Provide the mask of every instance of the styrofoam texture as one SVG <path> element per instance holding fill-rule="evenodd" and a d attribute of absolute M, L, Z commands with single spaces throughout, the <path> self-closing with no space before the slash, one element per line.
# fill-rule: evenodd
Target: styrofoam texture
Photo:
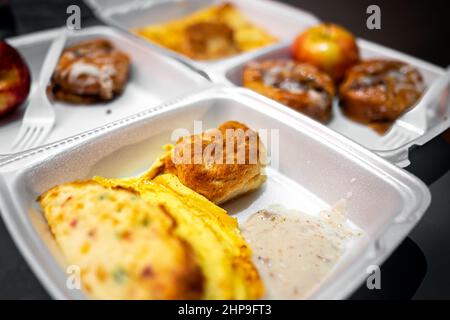
<path fill-rule="evenodd" d="M 237 55 L 233 57 L 208 61 L 193 60 L 183 55 L 158 45 L 130 32 L 130 30 L 139 27 L 167 22 L 185 17 L 194 12 L 214 4 L 228 2 L 234 4 L 250 21 L 259 26 L 282 41 L 293 38 L 301 31 L 319 22 L 315 16 L 305 11 L 278 2 L 267 0 L 231 0 L 227 1 L 215 0 L 170 0 L 130 1 L 120 3 L 98 0 L 85 0 L 91 6 L 98 17 L 108 24 L 130 33 L 147 45 L 158 49 L 162 52 L 201 70 L 213 65 L 231 60 L 235 57 L 243 57 L 261 49 Z"/>
<path fill-rule="evenodd" d="M 68 45 L 87 39 L 98 38 L 104 38 L 113 42 L 115 46 L 129 55 L 131 60 L 130 76 L 122 94 L 112 101 L 90 105 L 76 105 L 57 101 L 53 104 L 56 114 L 56 123 L 45 143 L 50 143 L 122 118 L 150 107 L 155 106 L 166 100 L 185 94 L 203 86 L 210 85 L 208 81 L 190 68 L 172 59 L 162 55 L 134 40 L 124 33 L 109 27 L 100 26 L 85 28 L 77 32 L 68 39 Z M 37 79 L 49 46 L 60 30 L 50 30 L 12 38 L 7 40 L 11 45 L 18 49 L 26 61 L 31 71 L 33 80 Z M 26 103 L 20 110 L 0 120 L 0 155 L 6 155 L 11 153 L 11 144 L 18 133 L 26 106 Z M 34 91 L 32 86 L 30 98 Z"/>
<path fill-rule="evenodd" d="M 435 90 L 411 110 L 394 123 L 393 127 L 386 135 L 380 135 L 365 125 L 353 121 L 344 116 L 339 106 L 339 100 L 336 98 L 333 104 L 333 116 L 331 121 L 325 125 L 366 147 L 392 162 L 403 167 L 409 165 L 408 150 L 415 145 L 422 145 L 438 135 L 450 126 L 450 69 L 446 70 L 421 60 L 385 47 L 360 39 L 358 43 L 361 55 L 363 59 L 373 58 L 392 59 L 403 61 L 412 65 L 418 69 L 423 77 L 428 91 L 434 85 L 438 85 L 439 89 Z M 242 86 L 242 75 L 244 67 L 248 62 L 267 59 L 288 59 L 292 57 L 290 51 L 290 42 L 286 42 L 273 47 L 257 52 L 249 56 L 237 58 L 225 63 L 210 68 L 205 71 L 213 82 L 238 86 Z"/>
<path fill-rule="evenodd" d="M 261 189 L 229 203 L 224 207 L 241 221 L 258 210 L 276 204 L 313 214 L 331 207 L 344 198 L 349 221 L 364 231 L 365 236 L 354 240 L 349 248 L 329 277 L 310 297 L 316 299 L 341 299 L 351 294 L 367 276 L 366 269 L 369 265 L 381 263 L 396 247 L 423 215 L 430 202 L 430 194 L 427 188 L 420 180 L 339 134 L 306 117 L 248 90 L 217 86 L 96 129 L 79 136 L 0 162 L 0 208 L 7 226 L 26 259 L 43 284 L 54 297 L 59 299 L 84 298 L 82 292 L 66 289 L 65 263 L 47 227 L 40 209 L 35 200 L 39 194 L 60 183 L 88 178 L 95 174 L 110 177 L 122 177 L 138 174 L 144 171 L 160 153 L 162 144 L 172 142 L 173 130 L 179 128 L 192 129 L 194 120 L 203 120 L 203 129 L 212 128 L 225 121 L 232 119 L 244 122 L 254 129 L 276 129 L 279 135 L 279 152 L 275 154 L 272 148 L 276 140 L 268 139 L 267 144 L 273 164 L 267 169 L 268 181 Z M 278 166 L 272 167 L 278 153 Z"/>

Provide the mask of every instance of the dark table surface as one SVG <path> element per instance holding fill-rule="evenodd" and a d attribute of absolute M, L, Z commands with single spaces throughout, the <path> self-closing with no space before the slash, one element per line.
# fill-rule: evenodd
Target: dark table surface
<path fill-rule="evenodd" d="M 416 175 L 429 185 L 433 198 L 432 203 L 422 220 L 382 267 L 382 290 L 369 291 L 363 286 L 350 298 L 355 299 L 409 299 L 450 298 L 450 215 L 450 145 L 441 136 L 426 145 L 415 150 L 411 157 L 412 165 L 406 169 Z M 450 46 L 446 43 L 450 38 L 450 25 L 447 19 L 447 7 L 445 1 L 402 0 L 392 1 L 340 0 L 303 0 L 297 1 L 284 1 L 314 14 L 324 21 L 331 21 L 344 25 L 358 36 L 410 54 L 441 66 L 450 66 Z M 65 23 L 67 5 L 77 4 L 81 7 L 83 27 L 100 23 L 82 1 L 64 0 L 12 0 L 10 4 L 11 15 L 0 10 L 0 35 L 18 35 L 59 26 Z M 46 299 L 50 297 L 29 268 L 10 237 L 2 221 L 0 219 L 0 299 Z M 366 6 L 377 3 L 381 7 L 382 30 L 367 30 L 366 25 Z M 0 0 L 0 6 L 9 1 Z"/>

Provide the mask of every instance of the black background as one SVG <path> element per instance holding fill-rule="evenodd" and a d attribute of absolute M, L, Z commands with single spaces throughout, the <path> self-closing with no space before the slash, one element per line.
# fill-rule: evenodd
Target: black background
<path fill-rule="evenodd" d="M 353 299 L 367 298 L 372 299 L 450 298 L 450 196 L 450 145 L 440 137 L 418 150 L 412 155 L 412 165 L 407 169 L 417 175 L 430 186 L 433 201 L 424 218 L 392 256 L 382 267 L 382 290 L 370 291 L 363 286 L 353 295 Z M 283 1 L 313 13 L 322 20 L 338 23 L 348 28 L 358 36 L 418 57 L 444 67 L 450 65 L 450 23 L 448 19 L 449 11 L 445 1 L 401 0 L 392 1 L 322 0 Z M 53 0 L 11 0 L 9 10 L 2 6 L 8 0 L 0 0 L 0 35 L 7 36 L 18 35 L 59 26 L 65 23 L 67 5 L 78 4 L 82 10 L 82 27 L 99 23 L 92 13 L 81 1 Z M 10 238 L 4 225 L 0 220 L 0 299 L 48 299 L 48 295 L 31 272 Z M 366 8 L 373 3 L 381 7 L 382 30 L 367 30 L 366 25 Z"/>

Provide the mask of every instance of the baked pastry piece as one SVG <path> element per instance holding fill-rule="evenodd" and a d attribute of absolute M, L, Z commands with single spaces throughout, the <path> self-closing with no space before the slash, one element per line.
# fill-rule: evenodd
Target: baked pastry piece
<path fill-rule="evenodd" d="M 233 4 L 225 2 L 217 5 L 213 5 L 180 19 L 156 25 L 151 25 L 136 29 L 132 31 L 145 38 L 160 45 L 196 60 L 209 60 L 223 58 L 265 46 L 274 43 L 277 39 L 248 20 Z"/>
<path fill-rule="evenodd" d="M 121 188 L 106 187 L 92 181 L 63 184 L 53 188 L 42 195 L 39 199 L 51 231 L 69 264 L 79 266 L 81 273 L 81 280 L 84 290 L 90 297 L 98 299 L 200 299 L 203 295 L 203 275 L 191 246 L 175 232 L 176 224 L 164 205 L 156 202 L 150 203 L 143 200 L 137 192 Z"/>
<path fill-rule="evenodd" d="M 216 204 L 220 204 L 238 196 L 259 188 L 266 180 L 264 173 L 264 168 L 266 164 L 266 150 L 257 133 L 250 129 L 244 124 L 234 121 L 227 121 L 215 129 L 195 135 L 180 138 L 175 145 L 165 145 L 166 152 L 158 158 L 149 170 L 140 178 L 148 181 L 162 174 L 169 173 L 177 176 L 181 183 L 205 197 Z"/>
<path fill-rule="evenodd" d="M 334 85 L 332 79 L 326 74 L 320 71 L 315 67 L 309 64 L 303 63 L 298 63 L 291 60 L 262 60 L 248 63 L 245 67 L 243 73 L 243 84 L 244 86 L 262 94 L 307 115 L 321 122 L 326 122 L 330 120 L 331 116 L 333 98 L 335 93 Z"/>
<path fill-rule="evenodd" d="M 65 49 L 60 58 L 55 71 L 53 75 L 50 89 L 55 99 L 76 104 L 86 104 L 95 103 L 101 101 L 109 101 L 122 92 L 128 78 L 130 60 L 128 56 L 114 47 L 112 43 L 104 39 L 94 39 L 81 42 Z"/>
<path fill-rule="evenodd" d="M 183 184 L 201 194 L 214 203 L 219 204 L 258 188 L 265 182 L 266 178 L 262 171 L 266 161 L 266 153 L 265 148 L 259 139 L 258 134 L 243 124 L 235 121 L 229 121 L 222 124 L 216 129 L 197 135 L 180 138 L 176 144 L 170 157 L 166 157 L 163 173 L 171 173 L 177 176 Z M 227 151 L 227 141 L 231 147 Z M 217 139 L 220 135 L 224 139 Z M 234 147 L 229 143 L 233 141 Z M 198 150 L 195 145 L 199 146 Z"/>
<path fill-rule="evenodd" d="M 424 86 L 421 74 L 413 67 L 405 63 L 399 61 L 385 60 L 374 60 L 362 61 L 348 70 L 345 78 L 340 87 L 339 91 L 342 109 L 347 116 L 356 121 L 367 124 L 382 123 L 390 123 L 395 120 L 418 101 L 422 94 Z"/>

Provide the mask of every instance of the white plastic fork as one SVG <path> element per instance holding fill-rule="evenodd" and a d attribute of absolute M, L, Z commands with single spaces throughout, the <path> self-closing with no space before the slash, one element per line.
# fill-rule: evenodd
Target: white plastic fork
<path fill-rule="evenodd" d="M 395 121 L 396 122 L 382 140 L 381 143 L 383 147 L 395 148 L 404 144 L 416 138 L 426 132 L 427 128 L 427 113 L 429 109 L 428 107 L 433 100 L 450 84 L 450 66 L 446 69 L 446 73 L 434 82 L 428 89 L 421 98 L 414 106 L 410 107 L 408 111 Z M 414 122 L 414 126 L 410 124 Z"/>
<path fill-rule="evenodd" d="M 10 149 L 14 152 L 18 152 L 32 148 L 41 144 L 45 139 L 53 128 L 56 118 L 54 109 L 47 96 L 47 87 L 65 44 L 67 36 L 65 28 L 59 34 L 53 41 L 48 51 L 42 67 L 37 86 L 33 95 L 25 112 L 19 132 Z"/>

